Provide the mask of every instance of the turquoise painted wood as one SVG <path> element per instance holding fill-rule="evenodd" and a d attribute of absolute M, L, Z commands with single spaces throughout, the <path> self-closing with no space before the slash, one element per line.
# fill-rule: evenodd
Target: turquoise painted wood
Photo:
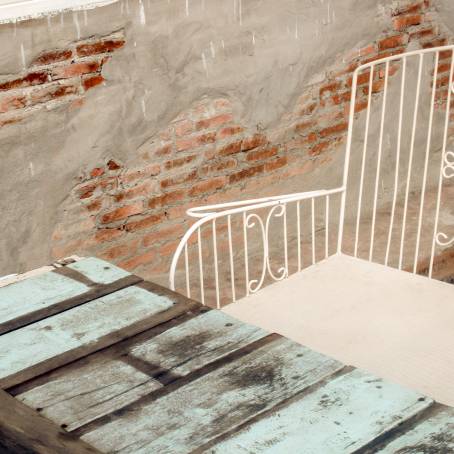
<path fill-rule="evenodd" d="M 98 360 L 95 362 L 76 367 L 69 367 L 64 374 L 50 380 L 46 383 L 16 396 L 20 400 L 32 408 L 41 408 L 41 413 L 59 425 L 64 424 L 69 432 L 96 418 L 112 412 L 163 386 L 162 384 L 124 362 L 107 358 L 102 361 Z"/>
<path fill-rule="evenodd" d="M 414 428 L 401 435 L 395 440 L 382 449 L 376 452 L 383 454 L 393 454 L 397 453 L 402 454 L 447 454 L 454 453 L 454 408 L 448 408 L 444 407 L 427 419 L 421 422 Z"/>
<path fill-rule="evenodd" d="M 220 358 L 261 338 L 265 337 L 268 333 L 262 329 L 241 322 L 219 311 L 214 310 L 198 316 L 147 341 L 132 348 L 131 355 L 166 369 L 177 375 L 184 376 L 208 363 Z"/>
<path fill-rule="evenodd" d="M 343 367 L 339 362 L 310 350 L 286 339 L 279 339 L 256 350 L 156 400 L 134 409 L 117 419 L 86 434 L 82 438 L 103 452 L 139 453 L 187 453 L 244 422 L 255 415 L 272 407 Z"/>
<path fill-rule="evenodd" d="M 52 272 L 48 272 L 43 274 L 20 281 L 1 288 L 0 289 L 0 324 L 13 320 L 25 315 L 54 305 L 65 300 L 82 294 L 88 291 L 89 287 L 81 283 L 67 277 Z"/>
<path fill-rule="evenodd" d="M 107 262 L 93 257 L 89 257 L 73 263 L 66 267 L 77 271 L 92 281 L 99 284 L 109 284 L 123 278 L 131 275 L 130 273 Z"/>
<path fill-rule="evenodd" d="M 170 308 L 174 303 L 168 298 L 156 295 L 139 287 L 129 287 L 35 323 L 0 336 L 0 386 L 9 377 L 19 372 L 71 350 L 95 343 L 102 337 L 157 314 Z"/>
<path fill-rule="evenodd" d="M 335 379 L 324 386 L 251 425 L 214 447 L 211 452 L 216 454 L 239 453 L 264 453 L 283 454 L 294 453 L 305 454 L 338 453 L 347 454 L 355 451 L 431 405 L 432 401 L 415 392 L 377 378 L 359 370 L 354 371 Z"/>

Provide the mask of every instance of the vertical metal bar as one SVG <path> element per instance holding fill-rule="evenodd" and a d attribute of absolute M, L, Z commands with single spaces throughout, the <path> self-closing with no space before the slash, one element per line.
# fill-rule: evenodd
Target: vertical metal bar
<path fill-rule="evenodd" d="M 358 72 L 356 69 L 353 75 L 352 94 L 350 103 L 349 122 L 347 143 L 346 154 L 344 165 L 343 182 L 343 190 L 342 195 L 339 222 L 338 243 L 337 248 L 337 252 L 341 254 L 342 246 L 343 234 L 345 217 L 346 195 L 346 190 L 348 178 L 349 165 L 351 153 L 352 138 L 353 130 L 353 122 L 355 110 L 357 83 Z"/>
<path fill-rule="evenodd" d="M 327 195 L 325 199 L 326 206 L 325 221 L 325 258 L 327 259 L 329 256 L 329 220 L 330 200 L 329 195 Z"/>
<path fill-rule="evenodd" d="M 401 145 L 402 134 L 403 114 L 404 96 L 405 90 L 406 74 L 407 58 L 403 57 L 402 77 L 401 84 L 401 91 L 399 113 L 398 130 L 398 134 L 396 156 L 395 175 L 394 186 L 394 190 L 391 214 L 387 245 L 385 259 L 385 265 L 388 266 L 389 260 L 390 248 L 392 239 L 392 235 L 396 208 L 400 165 Z"/>
<path fill-rule="evenodd" d="M 379 148 L 377 160 L 377 165 L 375 185 L 373 211 L 372 218 L 371 235 L 369 257 L 369 261 L 372 261 L 373 257 L 373 253 L 375 236 L 375 231 L 377 208 L 378 194 L 380 174 L 383 145 L 384 123 L 385 122 L 386 108 L 388 86 L 389 72 L 389 61 L 387 61 L 385 67 L 385 76 L 383 100 L 381 120 L 380 131 L 379 144 Z"/>
<path fill-rule="evenodd" d="M 438 50 L 436 53 L 434 75 L 432 91 L 430 112 L 429 119 L 428 133 L 425 159 L 423 180 L 421 192 L 420 211 L 419 209 L 418 228 L 417 233 L 415 254 L 414 259 L 413 274 L 416 274 L 419 255 L 420 242 L 422 225 L 422 219 L 424 208 L 426 187 L 427 183 L 427 176 L 431 143 L 433 124 L 433 116 L 434 112 L 435 96 L 437 85 L 439 54 Z"/>
<path fill-rule="evenodd" d="M 405 239 L 406 223 L 410 185 L 411 180 L 414 151 L 416 132 L 416 127 L 418 115 L 421 84 L 422 71 L 423 65 L 423 54 L 419 54 L 419 65 L 417 85 L 414 114 L 413 119 L 413 124 L 411 142 L 409 161 L 407 174 L 407 178 L 405 196 L 403 219 L 402 224 L 402 228 L 400 249 L 399 258 L 399 270 L 401 270 L 403 265 L 403 256 Z"/>
<path fill-rule="evenodd" d="M 284 256 L 286 272 L 287 278 L 289 274 L 288 259 L 288 243 L 287 222 L 287 205 L 288 204 L 284 203 L 284 252 Z"/>
<path fill-rule="evenodd" d="M 213 244 L 214 260 L 215 278 L 216 292 L 216 296 L 217 308 L 220 309 L 220 296 L 219 285 L 218 264 L 217 245 L 216 224 L 216 219 L 213 219 L 212 224 Z"/>
<path fill-rule="evenodd" d="M 186 241 L 185 246 L 185 263 L 186 283 L 186 293 L 188 298 L 191 298 L 190 284 L 189 273 L 189 269 L 188 250 L 188 245 Z"/>
<path fill-rule="evenodd" d="M 454 88 L 453 84 L 454 72 L 454 50 L 453 48 L 451 58 L 451 65 L 449 79 L 448 91 L 445 122 L 443 145 L 441 154 L 441 158 L 437 197 L 435 220 L 430 260 L 429 271 L 429 278 L 433 278 L 434 257 L 435 255 L 436 239 L 438 232 L 441 201 L 443 182 L 443 176 L 444 158 L 446 153 L 448 132 L 450 117 L 451 97 L 452 89 Z"/>
<path fill-rule="evenodd" d="M 230 269 L 231 279 L 232 301 L 236 303 L 236 299 L 235 278 L 234 271 L 233 250 L 232 238 L 231 223 L 231 215 L 228 215 L 228 233 L 229 249 Z"/>
<path fill-rule="evenodd" d="M 302 267 L 301 246 L 301 230 L 300 209 L 300 202 L 298 201 L 296 202 L 297 212 L 297 237 L 298 245 L 297 249 L 298 257 L 298 271 L 302 271 Z"/>
<path fill-rule="evenodd" d="M 355 241 L 354 252 L 354 256 L 357 257 L 358 255 L 359 233 L 361 214 L 362 206 L 362 200 L 364 184 L 365 166 L 366 162 L 369 132 L 371 105 L 372 90 L 373 86 L 374 66 L 371 66 L 370 70 L 369 87 L 368 97 L 367 112 L 365 133 L 361 169 L 360 185 L 359 188 L 358 204 L 356 220 Z M 350 119 L 351 122 L 353 119 Z"/>
<path fill-rule="evenodd" d="M 312 244 L 312 264 L 314 265 L 316 261 L 315 250 L 315 200 L 313 197 L 311 200 L 311 216 Z"/>
<path fill-rule="evenodd" d="M 199 265 L 200 284 L 201 292 L 201 301 L 204 306 L 205 304 L 204 289 L 204 285 L 203 264 L 202 246 L 201 239 L 201 233 L 200 226 L 197 231 L 198 233 L 198 245 Z"/>
<path fill-rule="evenodd" d="M 245 267 L 246 289 L 246 296 L 249 296 L 250 293 L 249 288 L 249 277 L 248 256 L 248 240 L 247 235 L 246 216 L 246 212 L 243 212 L 243 225 L 244 241 L 245 263 Z"/>

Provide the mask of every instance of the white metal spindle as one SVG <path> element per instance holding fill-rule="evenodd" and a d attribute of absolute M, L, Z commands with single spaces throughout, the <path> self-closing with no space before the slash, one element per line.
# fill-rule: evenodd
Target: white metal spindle
<path fill-rule="evenodd" d="M 249 296 L 250 292 L 249 285 L 249 275 L 248 254 L 248 246 L 247 229 L 246 220 L 247 222 L 246 216 L 246 212 L 243 212 L 243 221 L 244 243 L 245 265 L 246 288 L 246 296 Z"/>
<path fill-rule="evenodd" d="M 397 198 L 399 175 L 400 162 L 402 133 L 403 113 L 404 99 L 406 76 L 407 59 L 404 56 L 403 61 L 402 70 L 401 91 L 399 111 L 398 130 L 397 146 L 395 171 L 394 188 L 393 199 L 391 213 L 390 224 L 388 236 L 385 260 L 385 265 L 387 266 L 389 262 L 390 247 L 391 245 L 395 214 L 396 206 L 397 202 Z"/>
<path fill-rule="evenodd" d="M 418 116 L 421 82 L 423 63 L 424 54 L 420 53 L 419 56 L 419 64 L 417 84 L 415 104 L 412 132 L 410 151 L 409 162 L 408 166 L 406 187 L 405 194 L 404 211 L 403 215 L 401 239 L 400 249 L 399 256 L 399 270 L 401 270 L 403 265 L 403 256 L 405 240 L 406 223 L 408 207 L 408 202 L 410 187 L 413 160 L 415 143 L 417 120 Z"/>
<path fill-rule="evenodd" d="M 189 269 L 188 250 L 188 245 L 186 242 L 185 247 L 185 264 L 186 284 L 186 293 L 188 298 L 191 298 L 190 282 L 189 273 Z"/>
<path fill-rule="evenodd" d="M 383 100 L 382 109 L 380 129 L 379 146 L 377 161 L 376 178 L 375 183 L 374 198 L 372 218 L 371 235 L 369 257 L 369 261 L 372 261 L 373 255 L 375 235 L 375 230 L 377 211 L 378 192 L 379 186 L 380 173 L 382 156 L 383 146 L 383 139 L 386 108 L 387 94 L 388 90 L 389 68 L 389 61 L 387 61 L 385 67 L 385 76 Z"/>
<path fill-rule="evenodd" d="M 316 261 L 315 248 L 315 200 L 313 197 L 311 200 L 311 216 L 312 244 L 312 264 L 314 265 Z"/>
<path fill-rule="evenodd" d="M 212 223 L 213 246 L 214 260 L 215 279 L 216 293 L 216 300 L 217 308 L 220 309 L 220 293 L 219 284 L 218 263 L 217 244 L 216 223 L 216 219 L 214 219 Z"/>
<path fill-rule="evenodd" d="M 234 269 L 233 250 L 232 238 L 231 219 L 231 215 L 228 215 L 227 219 L 228 223 L 228 233 L 229 249 L 230 269 L 231 279 L 232 301 L 236 303 L 236 298 L 235 277 Z"/>
<path fill-rule="evenodd" d="M 439 54 L 437 51 L 435 58 L 435 65 L 431 101 L 429 120 L 428 132 L 426 150 L 424 168 L 423 180 L 421 192 L 421 197 L 417 231 L 415 255 L 414 258 L 413 273 L 416 274 L 417 270 L 422 224 L 422 220 L 424 208 L 427 179 L 428 168 L 432 135 L 433 119 L 435 99 L 437 84 Z"/>
<path fill-rule="evenodd" d="M 429 271 L 429 278 L 433 278 L 434 257 L 435 255 L 436 239 L 438 233 L 440 212 L 443 183 L 443 176 L 444 158 L 446 153 L 448 133 L 450 117 L 451 95 L 453 87 L 454 69 L 454 48 L 451 54 L 451 65 L 449 79 L 447 99 L 445 122 L 444 131 L 443 144 L 440 161 L 440 169 L 438 185 L 436 208 L 434 227 L 430 260 Z"/>
<path fill-rule="evenodd" d="M 373 83 L 374 71 L 375 67 L 371 66 L 370 70 L 369 87 L 365 131 L 364 142 L 362 157 L 361 171 L 357 211 L 355 237 L 354 256 L 357 257 L 358 255 L 359 233 L 362 205 L 362 200 L 364 185 L 365 167 L 367 155 L 367 151 L 369 134 L 370 117 L 371 109 L 371 102 Z"/>
<path fill-rule="evenodd" d="M 198 244 L 199 266 L 200 283 L 201 295 L 201 301 L 204 306 L 205 304 L 204 285 L 203 264 L 202 246 L 201 237 L 201 233 L 200 226 L 197 231 L 198 239 Z"/>
<path fill-rule="evenodd" d="M 300 202 L 298 201 L 296 202 L 297 216 L 297 239 L 298 243 L 297 247 L 298 261 L 298 271 L 301 271 L 302 267 L 301 246 L 301 230 L 300 209 Z"/>
<path fill-rule="evenodd" d="M 288 258 L 288 243 L 287 222 L 287 205 L 288 204 L 284 203 L 284 252 L 285 256 L 284 257 L 286 273 L 287 277 L 289 273 Z"/>

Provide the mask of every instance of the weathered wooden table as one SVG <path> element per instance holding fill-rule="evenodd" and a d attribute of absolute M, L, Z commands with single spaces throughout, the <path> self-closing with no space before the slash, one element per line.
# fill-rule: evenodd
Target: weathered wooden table
<path fill-rule="evenodd" d="M 0 453 L 93 453 L 97 452 L 160 453 L 210 452 L 219 453 L 350 453 L 355 452 L 454 453 L 454 409 L 442 406 L 417 393 L 345 365 L 282 337 L 240 322 L 221 312 L 209 309 L 97 259 L 88 258 L 0 288 Z"/>

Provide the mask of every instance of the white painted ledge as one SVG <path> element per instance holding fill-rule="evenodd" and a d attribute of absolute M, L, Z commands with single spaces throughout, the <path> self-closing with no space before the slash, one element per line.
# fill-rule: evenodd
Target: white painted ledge
<path fill-rule="evenodd" d="M 0 23 L 12 22 L 34 18 L 67 10 L 74 10 L 89 9 L 113 3 L 119 0 L 20 0 L 0 0 Z"/>

